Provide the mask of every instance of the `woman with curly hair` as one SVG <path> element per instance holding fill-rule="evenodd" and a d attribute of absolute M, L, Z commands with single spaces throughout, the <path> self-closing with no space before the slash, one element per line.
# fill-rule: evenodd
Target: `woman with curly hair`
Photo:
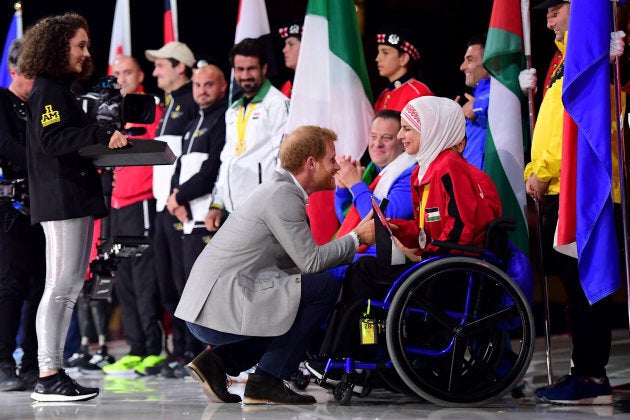
<path fill-rule="evenodd" d="M 41 223 L 46 237 L 46 277 L 44 293 L 37 312 L 38 360 L 40 375 L 31 398 L 38 401 L 81 401 L 98 396 L 99 389 L 83 387 L 69 377 L 62 368 L 63 348 L 74 305 L 83 286 L 91 245 L 94 219 L 107 215 L 100 178 L 93 164 L 79 155 L 78 149 L 92 144 L 101 143 L 113 149 L 127 145 L 127 138 L 114 128 L 89 122 L 70 89 L 72 83 L 90 75 L 92 70 L 89 48 L 89 32 L 86 20 L 76 13 L 67 14 L 43 18 L 26 31 L 19 66 L 24 76 L 35 79 L 27 104 L 27 157 L 30 194 L 31 223 Z"/>

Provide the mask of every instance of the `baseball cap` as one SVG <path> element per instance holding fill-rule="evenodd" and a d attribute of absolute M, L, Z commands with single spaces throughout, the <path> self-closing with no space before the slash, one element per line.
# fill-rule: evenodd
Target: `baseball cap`
<path fill-rule="evenodd" d="M 181 42 L 173 41 L 166 44 L 161 48 L 157 50 L 145 50 L 145 56 L 149 61 L 154 62 L 159 58 L 168 59 L 175 59 L 183 63 L 190 68 L 194 67 L 196 61 L 194 55 L 187 45 Z"/>
<path fill-rule="evenodd" d="M 570 0 L 545 0 L 540 4 L 534 7 L 533 9 L 548 9 L 548 8 L 563 4 L 564 3 L 570 3 Z"/>

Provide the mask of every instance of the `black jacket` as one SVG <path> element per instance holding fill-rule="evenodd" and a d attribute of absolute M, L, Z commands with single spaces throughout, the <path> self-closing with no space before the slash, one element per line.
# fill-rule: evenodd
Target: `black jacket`
<path fill-rule="evenodd" d="M 99 174 L 92 163 L 78 154 L 79 148 L 98 143 L 107 144 L 114 130 L 88 123 L 86 116 L 70 89 L 70 84 L 55 80 L 41 75 L 35 81 L 27 102 L 27 159 L 30 196 L 31 220 L 32 224 L 44 221 L 73 219 L 92 215 L 96 218 L 104 217 L 107 213 Z"/>
<path fill-rule="evenodd" d="M 225 143 L 225 112 L 227 108 L 227 99 L 223 100 L 205 109 L 198 111 L 198 115 L 188 126 L 186 132 L 182 138 L 182 155 L 192 152 L 199 152 L 208 153 L 208 158 L 202 165 L 198 173 L 194 175 L 187 181 L 180 185 L 179 180 L 181 169 L 181 158 L 177 159 L 176 168 L 171 183 L 171 189 L 180 188 L 176 196 L 177 202 L 181 205 L 212 192 L 219 170 L 221 152 Z"/>

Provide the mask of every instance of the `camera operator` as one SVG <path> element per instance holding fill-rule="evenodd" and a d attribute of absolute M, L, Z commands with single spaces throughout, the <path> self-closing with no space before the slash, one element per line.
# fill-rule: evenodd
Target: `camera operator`
<path fill-rule="evenodd" d="M 32 388 L 38 376 L 37 357 L 37 340 L 35 328 L 35 321 L 37 309 L 44 288 L 45 268 L 45 245 L 43 232 L 40 224 L 31 226 L 30 219 L 25 211 L 20 212 L 14 207 L 10 197 L 3 197 L 0 202 L 0 318 L 3 324 L 0 330 L 0 391 L 24 390 L 28 387 Z M 8 56 L 8 66 L 12 81 L 7 89 L 0 89 L 0 166 L 4 180 L 26 178 L 27 172 L 25 135 L 26 129 L 26 100 L 34 81 L 25 77 L 18 69 L 17 64 L 22 42 L 18 39 L 11 45 Z M 18 377 L 13 353 L 16 348 L 16 337 L 20 324 L 22 325 L 22 339 L 21 346 L 24 352 Z M 25 304 L 24 316 L 22 321 L 22 308 Z"/>
<path fill-rule="evenodd" d="M 104 372 L 110 374 L 131 370 L 144 374 L 146 368 L 160 363 L 165 359 L 160 354 L 162 350 L 162 330 L 159 324 L 161 313 L 156 276 L 154 266 L 153 251 L 150 246 L 140 256 L 122 260 L 116 266 L 114 291 L 119 302 L 124 336 L 130 347 L 130 353 L 115 363 L 102 368 Z M 149 166 L 129 166 L 116 168 L 114 172 L 114 183 L 111 206 L 111 234 L 140 237 L 146 237 L 152 229 L 156 203 L 153 193 L 153 168 Z M 135 58 L 128 56 L 120 56 L 112 64 L 112 73 L 121 87 L 120 92 L 123 96 L 130 93 L 144 94 L 143 86 L 144 74 Z M 126 124 L 125 129 L 141 127 L 147 131 L 137 137 L 154 139 L 163 108 L 156 104 L 155 121 L 151 124 Z"/>

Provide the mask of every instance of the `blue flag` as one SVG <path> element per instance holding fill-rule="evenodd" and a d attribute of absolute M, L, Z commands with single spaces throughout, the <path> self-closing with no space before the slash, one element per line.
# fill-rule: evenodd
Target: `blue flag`
<path fill-rule="evenodd" d="M 611 26 L 611 4 L 609 0 L 572 0 L 571 5 L 562 97 L 565 108 L 577 125 L 577 173 L 575 182 L 576 194 L 576 240 L 580 278 L 587 299 L 592 304 L 613 293 L 619 286 L 619 274 L 618 248 L 613 209 L 613 181 L 611 127 L 611 87 L 609 53 Z"/>
<path fill-rule="evenodd" d="M 5 41 L 2 57 L 2 61 L 0 63 L 0 87 L 6 88 L 10 85 L 11 81 L 7 63 L 9 48 L 14 40 L 22 36 L 22 15 L 21 9 L 16 11 L 11 21 Z"/>

